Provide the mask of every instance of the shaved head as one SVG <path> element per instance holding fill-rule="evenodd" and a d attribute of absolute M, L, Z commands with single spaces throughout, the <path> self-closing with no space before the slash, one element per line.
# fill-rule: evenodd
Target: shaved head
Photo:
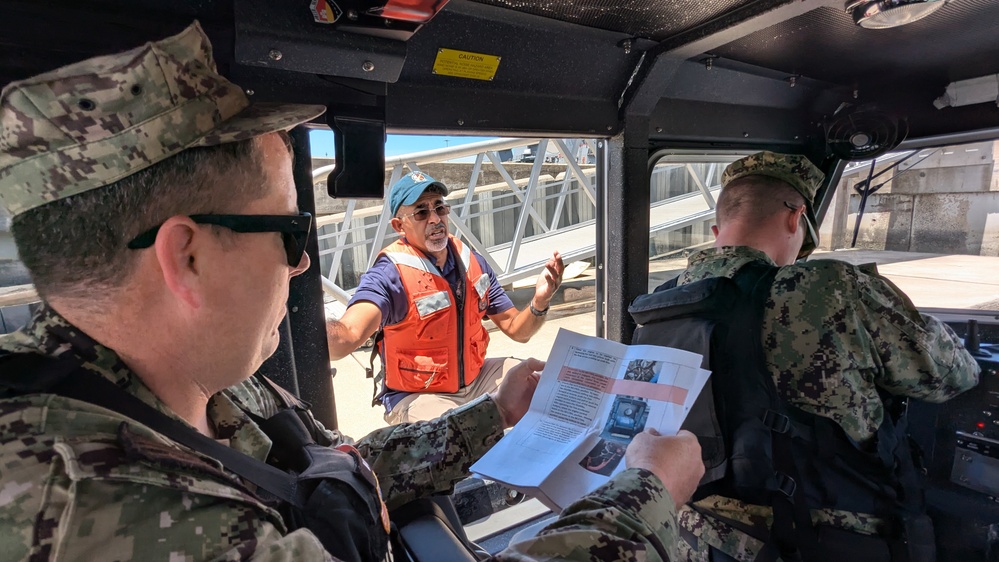
<path fill-rule="evenodd" d="M 716 221 L 720 228 L 731 222 L 763 223 L 774 215 L 786 211 L 785 202 L 797 207 L 805 204 L 804 197 L 790 185 L 779 179 L 761 175 L 751 175 L 732 180 L 723 188 L 716 205 Z"/>

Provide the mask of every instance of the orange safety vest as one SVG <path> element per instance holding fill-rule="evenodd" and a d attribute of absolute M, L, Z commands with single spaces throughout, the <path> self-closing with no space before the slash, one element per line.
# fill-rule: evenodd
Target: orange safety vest
<path fill-rule="evenodd" d="M 386 386 L 395 391 L 453 393 L 472 382 L 478 375 L 485 358 L 489 336 L 481 321 L 489 302 L 490 279 L 469 249 L 453 236 L 449 236 L 450 249 L 455 252 L 464 273 L 464 302 L 455 307 L 456 298 L 449 285 L 434 263 L 418 250 L 400 238 L 380 252 L 396 265 L 409 303 L 407 314 L 401 322 L 383 327 L 384 338 L 379 343 L 379 351 L 384 365 Z"/>

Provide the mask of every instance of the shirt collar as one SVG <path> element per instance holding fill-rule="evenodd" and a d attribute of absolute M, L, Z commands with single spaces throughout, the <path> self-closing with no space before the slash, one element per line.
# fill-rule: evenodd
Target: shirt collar
<path fill-rule="evenodd" d="M 763 251 L 747 246 L 721 246 L 723 247 L 710 248 L 699 251 L 691 255 L 688 259 L 688 266 L 695 266 L 712 259 L 721 257 L 730 258 L 744 258 L 750 260 L 759 260 L 764 261 L 770 265 L 776 266 L 777 264 Z"/>
<path fill-rule="evenodd" d="M 748 263 L 756 261 L 761 261 L 776 267 L 776 263 L 760 250 L 746 246 L 724 246 L 716 248 L 710 248 L 696 252 L 688 258 L 688 268 L 680 275 L 679 284 L 684 284 L 712 277 L 734 277 L 738 270 Z"/>

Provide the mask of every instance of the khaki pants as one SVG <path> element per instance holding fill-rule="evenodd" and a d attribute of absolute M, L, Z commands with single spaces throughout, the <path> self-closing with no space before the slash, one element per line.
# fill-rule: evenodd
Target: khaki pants
<path fill-rule="evenodd" d="M 384 415 L 385 421 L 392 425 L 403 423 L 436 419 L 449 410 L 465 404 L 484 394 L 489 393 L 497 389 L 505 374 L 522 360 L 511 358 L 486 358 L 476 379 L 469 385 L 452 394 L 434 393 L 414 393 L 407 396 L 397 403 L 392 410 Z"/>

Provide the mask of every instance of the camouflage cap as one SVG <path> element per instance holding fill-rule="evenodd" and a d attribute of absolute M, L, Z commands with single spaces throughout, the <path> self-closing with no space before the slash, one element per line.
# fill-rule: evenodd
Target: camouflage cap
<path fill-rule="evenodd" d="M 723 173 L 721 183 L 723 188 L 730 182 L 736 179 L 752 175 L 762 175 L 781 180 L 790 185 L 804 197 L 806 206 L 805 218 L 808 229 L 798 258 L 808 256 L 819 243 L 816 218 L 814 212 L 814 198 L 819 187 L 825 178 L 823 173 L 803 155 L 780 154 L 768 151 L 764 151 L 742 158 L 730 164 Z"/>
<path fill-rule="evenodd" d="M 288 129 L 324 113 L 324 106 L 259 103 L 251 105 L 243 90 L 217 73 L 210 42 L 197 21 L 179 34 L 122 53 L 88 59 L 24 80 L 11 83 L 0 92 L 0 202 L 12 216 L 45 204 L 109 184 L 166 159 L 190 147 L 223 144 Z"/>

